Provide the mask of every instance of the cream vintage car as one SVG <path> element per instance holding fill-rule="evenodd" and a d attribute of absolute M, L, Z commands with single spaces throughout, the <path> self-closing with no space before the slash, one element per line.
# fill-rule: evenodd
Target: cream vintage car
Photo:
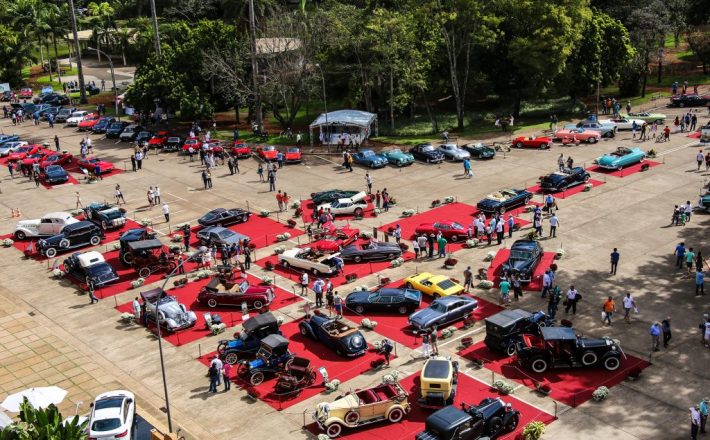
<path fill-rule="evenodd" d="M 365 389 L 346 394 L 329 403 L 325 402 L 318 404 L 313 416 L 316 422 L 329 438 L 335 438 L 340 436 L 344 428 L 355 428 L 377 422 L 386 421 L 393 423 L 399 423 L 411 409 L 408 399 L 408 393 L 399 383 L 390 376 L 386 376 L 382 383 L 372 388 Z"/>
<path fill-rule="evenodd" d="M 429 357 L 425 362 L 420 374 L 420 397 L 418 402 L 421 407 L 430 408 L 441 408 L 448 405 L 452 405 L 454 401 L 457 389 L 458 379 L 458 362 L 452 360 L 441 356 Z"/>
<path fill-rule="evenodd" d="M 21 220 L 16 224 L 14 235 L 19 240 L 23 240 L 29 237 L 46 237 L 59 234 L 66 225 L 72 224 L 79 221 L 69 213 L 65 212 L 52 212 L 46 214 L 40 219 Z"/>
<path fill-rule="evenodd" d="M 315 275 L 329 275 L 337 273 L 337 263 L 341 261 L 338 253 L 329 255 L 325 255 L 310 248 L 296 248 L 285 251 L 277 257 L 279 264 L 285 268 L 293 268 L 298 270 L 310 272 Z"/>

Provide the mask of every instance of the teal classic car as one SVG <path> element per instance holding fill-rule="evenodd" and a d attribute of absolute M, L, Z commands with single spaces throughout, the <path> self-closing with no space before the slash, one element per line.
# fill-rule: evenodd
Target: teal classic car
<path fill-rule="evenodd" d="M 380 153 L 386 157 L 390 164 L 393 164 L 399 167 L 410 165 L 414 162 L 414 156 L 408 153 L 404 152 L 398 148 L 392 148 L 384 150 Z"/>
<path fill-rule="evenodd" d="M 698 202 L 699 207 L 706 210 L 710 210 L 710 191 L 709 191 L 700 196 L 699 203 Z"/>
<path fill-rule="evenodd" d="M 595 162 L 599 167 L 607 169 L 621 170 L 624 167 L 638 163 L 643 161 L 645 157 L 645 152 L 638 148 L 618 147 L 615 151 L 609 154 L 606 154 L 596 159 Z"/>
<path fill-rule="evenodd" d="M 626 117 L 634 119 L 639 119 L 644 121 L 650 124 L 654 122 L 663 123 L 666 118 L 666 114 L 643 112 L 639 112 L 637 113 L 630 113 L 627 115 L 622 115 L 622 117 Z"/>

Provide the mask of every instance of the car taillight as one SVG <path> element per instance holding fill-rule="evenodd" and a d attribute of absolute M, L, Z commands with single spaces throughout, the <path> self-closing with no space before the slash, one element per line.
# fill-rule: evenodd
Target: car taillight
<path fill-rule="evenodd" d="M 123 432 L 123 433 L 115 435 L 115 438 L 121 438 L 127 436 L 129 431 L 127 430 Z"/>

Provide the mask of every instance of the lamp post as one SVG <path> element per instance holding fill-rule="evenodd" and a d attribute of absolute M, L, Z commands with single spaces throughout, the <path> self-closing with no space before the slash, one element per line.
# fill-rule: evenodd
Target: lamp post
<path fill-rule="evenodd" d="M 155 317 L 159 347 L 160 358 L 160 362 L 166 407 L 166 412 L 168 420 L 168 427 L 169 433 L 172 433 L 172 424 L 166 376 L 162 346 L 161 326 L 159 320 L 160 297 L 156 304 Z M 167 275 L 164 282 L 161 287 L 161 291 L 164 291 L 165 287 L 170 279 L 189 261 L 201 256 L 209 250 L 206 246 L 201 246 L 197 251 L 193 253 L 185 260 L 180 262 L 173 271 Z"/>
<path fill-rule="evenodd" d="M 324 106 L 325 116 L 326 134 L 328 138 L 328 145 L 330 145 L 329 129 L 328 120 L 327 99 L 326 94 L 325 79 L 323 71 L 319 63 L 314 64 L 319 70 L 321 74 L 322 82 L 322 87 Z"/>
<path fill-rule="evenodd" d="M 154 44 L 156 53 L 158 57 L 161 57 L 161 50 L 159 32 L 157 17 L 155 2 L 155 0 L 150 0 L 151 13 L 153 33 L 154 33 Z"/>
<path fill-rule="evenodd" d="M 117 90 L 114 72 L 114 67 L 110 56 L 106 53 L 96 48 L 89 47 L 86 49 L 90 50 L 95 51 L 100 54 L 103 54 L 109 62 L 112 81 L 113 85 L 114 97 L 114 107 L 115 115 L 120 121 L 120 116 L 118 110 L 117 94 Z"/>

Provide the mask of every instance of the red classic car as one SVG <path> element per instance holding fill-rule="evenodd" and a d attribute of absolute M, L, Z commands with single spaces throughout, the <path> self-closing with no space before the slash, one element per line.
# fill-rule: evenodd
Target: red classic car
<path fill-rule="evenodd" d="M 530 137 L 521 137 L 514 138 L 512 142 L 512 146 L 519 148 L 531 148 L 546 149 L 550 148 L 552 142 L 552 138 L 543 136 L 539 137 L 532 136 Z"/>
<path fill-rule="evenodd" d="M 425 234 L 436 234 L 440 232 L 444 238 L 453 242 L 460 240 L 466 240 L 468 237 L 468 231 L 467 227 L 457 222 L 450 220 L 444 220 L 433 223 L 426 223 L 420 224 L 415 230 L 416 235 Z"/>
<path fill-rule="evenodd" d="M 27 156 L 38 153 L 43 147 L 40 145 L 28 145 L 26 146 L 20 147 L 13 152 L 8 155 L 8 161 L 19 161 L 25 159 Z"/>
<path fill-rule="evenodd" d="M 319 235 L 317 241 L 310 243 L 309 247 L 323 253 L 331 253 L 338 252 L 343 247 L 355 241 L 359 234 L 360 230 L 346 225 L 337 227 L 332 223 L 326 223 L 323 227 L 324 232 Z"/>
<path fill-rule="evenodd" d="M 18 94 L 19 98 L 32 98 L 33 96 L 33 92 L 32 88 L 22 88 Z"/>
<path fill-rule="evenodd" d="M 80 131 L 85 131 L 90 130 L 98 123 L 101 118 L 102 117 L 98 115 L 90 114 L 77 124 L 77 129 Z"/>
<path fill-rule="evenodd" d="M 266 161 L 273 161 L 277 159 L 278 151 L 274 146 L 258 146 L 256 150 L 259 157 Z"/>
<path fill-rule="evenodd" d="M 200 149 L 201 145 L 201 144 L 198 138 L 187 138 L 184 142 L 183 146 L 182 147 L 183 154 L 188 154 L 189 149 L 191 146 L 195 153 L 198 153 Z"/>
<path fill-rule="evenodd" d="M 246 158 L 250 157 L 252 152 L 250 147 L 242 140 L 235 140 L 231 148 L 231 152 L 238 158 Z"/>
<path fill-rule="evenodd" d="M 167 141 L 167 139 L 171 136 L 170 132 L 166 131 L 158 131 L 149 139 L 148 144 L 148 148 L 161 149 Z"/>
<path fill-rule="evenodd" d="M 51 150 L 41 148 L 35 153 L 27 156 L 21 160 L 21 163 L 26 166 L 31 166 L 36 163 L 40 163 L 46 157 L 51 154 L 53 154 Z"/>
<path fill-rule="evenodd" d="M 564 144 L 565 143 L 574 143 L 581 142 L 594 143 L 598 142 L 601 138 L 601 134 L 599 131 L 586 129 L 582 128 L 575 128 L 573 129 L 565 129 L 559 130 L 555 133 L 555 137 L 562 140 Z"/>
<path fill-rule="evenodd" d="M 116 167 L 110 162 L 104 161 L 97 157 L 88 157 L 77 161 L 78 166 L 85 169 L 90 172 L 94 172 L 97 165 L 99 166 L 99 173 L 104 174 L 112 171 Z"/>
<path fill-rule="evenodd" d="M 51 165 L 65 165 L 71 163 L 73 157 L 69 152 L 63 151 L 64 152 L 50 154 L 43 158 L 39 165 L 43 169 Z"/>
<path fill-rule="evenodd" d="M 242 303 L 246 302 L 249 309 L 262 309 L 269 306 L 273 300 L 275 296 L 273 289 L 268 286 L 251 286 L 246 279 L 234 279 L 230 280 L 219 277 L 215 277 L 198 292 L 197 300 L 201 303 L 213 308 L 219 306 L 241 306 Z"/>
<path fill-rule="evenodd" d="M 296 147 L 287 147 L 284 153 L 285 163 L 300 163 L 302 160 L 302 153 L 300 148 Z"/>
<path fill-rule="evenodd" d="M 207 143 L 207 146 L 206 150 L 212 152 L 216 154 L 220 154 L 224 152 L 224 148 L 219 140 L 211 140 Z M 203 142 L 202 148 L 206 148 L 205 147 Z"/>

